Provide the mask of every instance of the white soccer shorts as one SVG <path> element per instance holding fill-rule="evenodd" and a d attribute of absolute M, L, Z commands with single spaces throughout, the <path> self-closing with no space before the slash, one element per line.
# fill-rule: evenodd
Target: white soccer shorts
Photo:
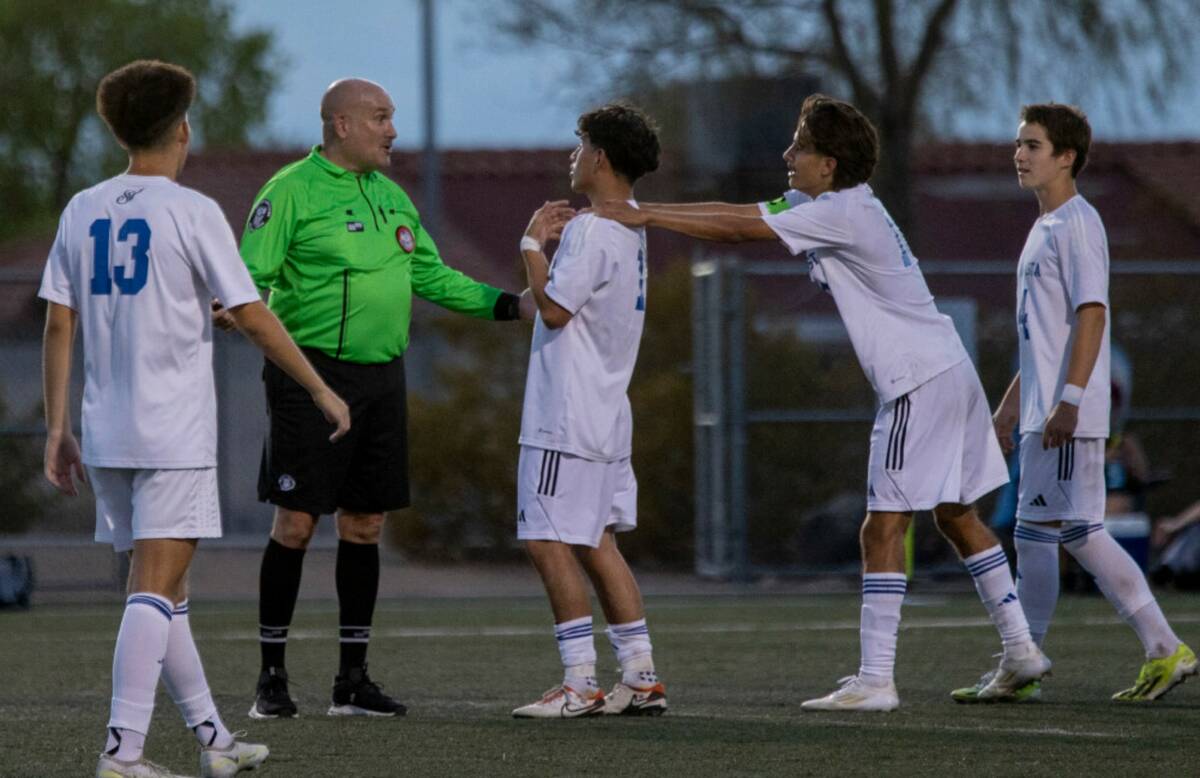
<path fill-rule="evenodd" d="M 87 471 L 96 499 L 96 523 L 95 538 L 97 542 L 111 543 L 115 552 L 131 551 L 135 540 L 164 538 L 179 539 L 213 538 L 222 536 L 216 468 L 186 469 L 153 469 L 107 468 L 88 466 Z"/>
<path fill-rule="evenodd" d="M 1106 496 L 1104 473 L 1106 440 L 1099 438 L 1078 438 L 1058 448 L 1042 449 L 1042 432 L 1034 432 L 1021 435 L 1017 519 L 1033 522 L 1100 522 L 1104 520 Z"/>
<path fill-rule="evenodd" d="M 943 503 L 970 504 L 1008 481 L 1007 467 L 995 435 L 987 399 L 974 367 L 969 360 L 965 360 L 903 396 L 880 406 L 872 432 L 868 470 L 868 511 L 907 512 L 929 510 Z"/>
<path fill-rule="evenodd" d="M 598 547 L 606 529 L 610 527 L 619 532 L 636 529 L 637 483 L 629 459 L 607 462 L 597 462 L 561 452 L 522 446 L 518 466 L 517 537 L 521 540 L 552 540 L 574 545 Z"/>

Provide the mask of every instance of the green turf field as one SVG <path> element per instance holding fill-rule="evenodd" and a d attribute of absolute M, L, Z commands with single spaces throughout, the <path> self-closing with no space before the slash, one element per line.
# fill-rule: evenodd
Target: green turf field
<path fill-rule="evenodd" d="M 699 776 L 802 775 L 1200 775 L 1200 680 L 1194 679 L 1155 704 L 1125 707 L 1108 701 L 1109 694 L 1132 683 L 1141 659 L 1137 640 L 1100 598 L 1064 598 L 1046 649 L 1056 664 L 1041 703 L 1019 706 L 958 706 L 946 696 L 950 688 L 973 681 L 990 663 L 998 642 L 976 599 L 970 595 L 917 596 L 906 606 L 899 647 L 898 682 L 903 708 L 891 714 L 801 714 L 799 701 L 831 690 L 838 678 L 858 669 L 857 596 L 665 597 L 647 601 L 658 667 L 668 687 L 671 710 L 664 718 L 515 721 L 508 712 L 557 682 L 560 672 L 546 604 L 538 599 L 381 602 L 371 649 L 373 674 L 411 708 L 404 720 L 343 720 L 324 717 L 336 654 L 336 610 L 331 603 L 301 602 L 289 651 L 289 669 L 302 715 L 297 721 L 256 722 L 246 717 L 257 672 L 256 613 L 253 604 L 193 601 L 191 618 L 218 703 L 228 724 L 270 745 L 273 754 L 258 776 L 502 776 L 601 775 Z M 0 612 L 0 776 L 87 776 L 93 772 L 107 714 L 112 643 L 120 617 L 119 606 L 44 606 L 27 613 Z M 146 755 L 185 774 L 197 768 L 194 744 L 168 698 L 161 693 Z M 1185 640 L 1200 645 L 1200 597 L 1165 596 L 1162 604 Z M 614 662 L 602 633 L 596 636 L 603 681 L 612 680 Z"/>

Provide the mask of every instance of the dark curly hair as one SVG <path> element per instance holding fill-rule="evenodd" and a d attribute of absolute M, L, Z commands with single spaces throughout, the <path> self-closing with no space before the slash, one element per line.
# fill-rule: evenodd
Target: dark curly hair
<path fill-rule="evenodd" d="M 155 60 L 136 60 L 106 75 L 98 86 L 96 102 L 98 112 L 122 146 L 131 151 L 156 147 L 165 140 L 168 132 L 183 118 L 195 97 L 197 85 L 192 74 L 183 67 Z"/>
<path fill-rule="evenodd" d="M 635 106 L 620 102 L 605 105 L 579 117 L 577 135 L 587 137 L 592 146 L 603 150 L 613 170 L 631 184 L 647 173 L 655 171 L 659 164 L 660 145 L 657 134 L 658 129 L 653 120 Z"/>
<path fill-rule="evenodd" d="M 1058 156 L 1069 149 L 1077 153 L 1071 169 L 1072 179 L 1082 171 L 1086 164 L 1091 141 L 1091 129 L 1087 118 L 1083 111 L 1076 106 L 1056 103 L 1024 105 L 1021 110 L 1021 121 L 1030 124 L 1037 124 L 1043 127 L 1052 146 L 1053 155 Z"/>
<path fill-rule="evenodd" d="M 802 105 L 798 123 L 800 142 L 823 155 L 834 158 L 837 162 L 832 183 L 833 190 L 841 190 L 867 182 L 873 173 L 879 157 L 879 143 L 877 130 L 867 117 L 851 104 L 820 94 L 813 94 L 806 98 Z"/>

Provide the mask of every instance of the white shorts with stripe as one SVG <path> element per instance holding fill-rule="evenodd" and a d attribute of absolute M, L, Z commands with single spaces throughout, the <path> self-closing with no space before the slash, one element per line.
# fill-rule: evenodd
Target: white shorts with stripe
<path fill-rule="evenodd" d="M 1058 448 L 1042 449 L 1042 432 L 1032 432 L 1021 435 L 1017 519 L 1034 522 L 1100 522 L 1104 521 L 1106 492 L 1104 483 L 1105 440 L 1098 438 L 1078 438 Z"/>
<path fill-rule="evenodd" d="M 988 402 L 971 360 L 965 360 L 897 399 L 881 405 L 872 430 L 868 468 L 868 510 L 898 512 L 929 510 L 944 503 L 970 504 L 1008 481 L 1007 468 L 994 431 Z"/>
<path fill-rule="evenodd" d="M 610 527 L 617 531 L 628 531 L 636 528 L 637 483 L 629 459 L 607 462 L 598 462 L 560 452 L 522 445 L 518 468 L 517 537 L 522 540 L 552 540 L 574 545 L 598 546 L 606 529 Z"/>
<path fill-rule="evenodd" d="M 111 543 L 115 552 L 131 551 L 135 540 L 167 538 L 174 539 L 213 538 L 222 536 L 216 468 L 186 469 L 152 469 L 106 468 L 88 466 L 87 471 L 96 499 L 96 521 L 95 538 L 97 542 Z"/>

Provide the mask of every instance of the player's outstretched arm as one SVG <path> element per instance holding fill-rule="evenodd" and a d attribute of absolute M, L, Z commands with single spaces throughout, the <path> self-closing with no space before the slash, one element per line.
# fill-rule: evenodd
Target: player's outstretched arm
<path fill-rule="evenodd" d="M 337 428 L 328 439 L 335 441 L 343 436 L 350 428 L 350 416 L 348 406 L 320 377 L 275 316 L 262 301 L 254 301 L 228 310 L 240 330 L 273 362 L 308 391 L 327 420 Z"/>
<path fill-rule="evenodd" d="M 47 441 L 44 456 L 44 472 L 47 479 L 60 491 L 71 496 L 77 495 L 75 479 L 87 483 L 79 445 L 72 432 L 69 408 L 69 389 L 73 346 L 78 314 L 69 307 L 51 302 L 48 306 L 43 345 L 43 383 L 45 419 L 47 431 Z"/>
<path fill-rule="evenodd" d="M 572 313 L 550 298 L 545 292 L 549 279 L 549 262 L 543 250 L 545 243 L 559 238 L 566 224 L 576 214 L 564 201 L 545 202 L 533 215 L 521 243 L 521 251 L 525 266 L 529 287 L 528 292 L 547 327 L 555 329 L 565 326 L 572 317 Z"/>
<path fill-rule="evenodd" d="M 1065 387 L 1063 396 L 1053 409 L 1046 422 L 1043 433 L 1043 448 L 1057 448 L 1072 440 L 1078 421 L 1078 410 L 1083 388 L 1086 388 L 1100 351 L 1106 324 L 1106 307 L 1100 303 L 1087 303 L 1077 308 L 1071 351 L 1068 357 L 1068 367 L 1066 377 L 1066 387 L 1075 387 L 1080 396 L 1069 396 Z"/>
<path fill-rule="evenodd" d="M 758 203 L 738 204 L 714 201 L 709 202 L 687 203 L 639 203 L 639 207 L 653 210 L 660 213 L 707 214 L 713 214 L 732 215 L 748 217 L 756 217 L 762 215 Z"/>
<path fill-rule="evenodd" d="M 751 207 L 754 213 L 745 215 L 740 212 L 714 213 L 710 212 L 673 210 L 669 207 L 643 205 L 635 207 L 623 201 L 610 200 L 594 207 L 593 211 L 601 217 L 611 219 L 630 227 L 658 227 L 705 240 L 719 242 L 734 243 L 764 240 L 775 240 L 779 237 L 760 216 L 757 205 Z"/>
<path fill-rule="evenodd" d="M 994 428 L 1001 448 L 1006 455 L 1012 453 L 1015 447 L 1013 435 L 1019 421 L 1020 413 L 1020 372 L 1018 371 L 1005 393 L 999 405 L 993 415 Z"/>

